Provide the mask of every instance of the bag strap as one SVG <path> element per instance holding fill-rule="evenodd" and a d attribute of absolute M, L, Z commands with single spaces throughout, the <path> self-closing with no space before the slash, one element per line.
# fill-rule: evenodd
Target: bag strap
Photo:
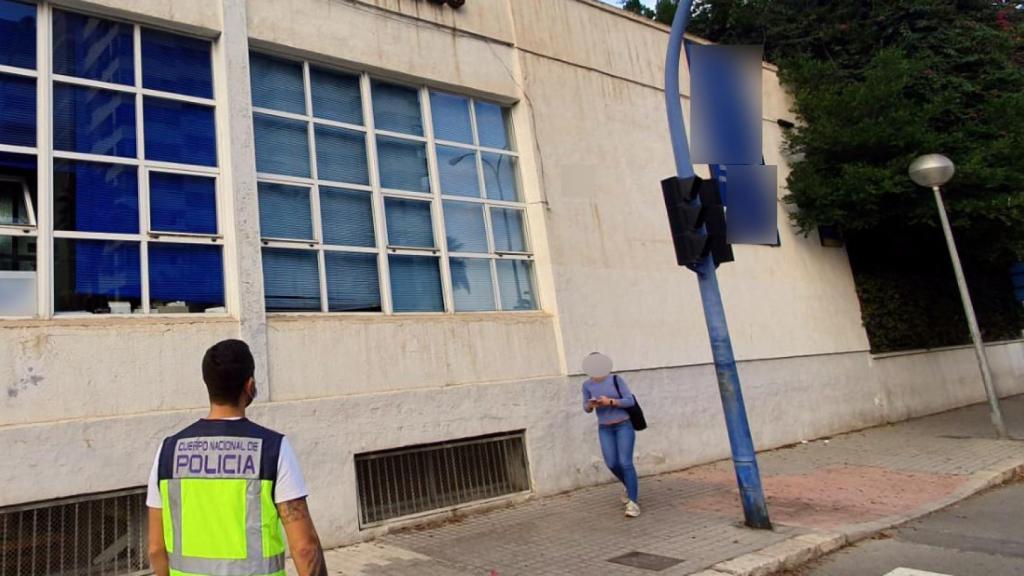
<path fill-rule="evenodd" d="M 617 393 L 619 397 L 619 399 L 623 399 L 620 388 L 619 387 L 619 380 L 617 375 L 613 375 L 613 382 Z"/>

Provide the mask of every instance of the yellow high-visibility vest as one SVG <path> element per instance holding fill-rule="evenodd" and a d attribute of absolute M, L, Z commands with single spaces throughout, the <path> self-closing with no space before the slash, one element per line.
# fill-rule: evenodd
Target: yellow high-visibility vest
<path fill-rule="evenodd" d="M 282 435 L 245 419 L 237 420 L 201 420 L 165 440 L 162 446 L 158 469 L 162 508 L 164 537 L 172 576 L 284 576 L 284 545 L 274 494 Z"/>

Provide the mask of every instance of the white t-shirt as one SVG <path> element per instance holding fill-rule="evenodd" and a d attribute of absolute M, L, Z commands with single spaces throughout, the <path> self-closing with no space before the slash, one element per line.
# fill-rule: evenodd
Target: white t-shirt
<path fill-rule="evenodd" d="M 308 496 L 308 494 L 302 473 L 298 461 L 287 437 L 283 437 L 281 442 L 278 463 L 277 477 L 275 485 L 275 503 L 280 503 Z M 160 509 L 162 505 L 162 500 L 159 488 L 158 469 L 162 444 L 157 450 L 149 478 L 146 503 L 148 507 Z M 228 420 L 237 420 L 240 418 L 231 418 Z"/>

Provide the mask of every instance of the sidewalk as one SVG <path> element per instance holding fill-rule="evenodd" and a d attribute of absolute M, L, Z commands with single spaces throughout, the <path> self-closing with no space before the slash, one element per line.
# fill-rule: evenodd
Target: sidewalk
<path fill-rule="evenodd" d="M 1024 469 L 1024 442 L 994 440 L 986 405 L 977 405 L 943 414 L 759 454 L 759 461 L 775 531 L 755 531 L 741 527 L 741 511 L 730 461 L 721 462 L 641 480 L 642 517 L 632 521 L 622 516 L 618 484 L 599 486 L 477 515 L 437 528 L 403 532 L 370 542 L 327 552 L 330 573 L 354 576 L 441 576 L 668 575 L 771 574 L 886 528 L 945 506 L 992 485 L 1004 482 Z M 1004 415 L 1013 436 L 1024 439 L 1024 395 L 1003 402 Z M 625 556 L 620 564 L 611 560 Z"/>

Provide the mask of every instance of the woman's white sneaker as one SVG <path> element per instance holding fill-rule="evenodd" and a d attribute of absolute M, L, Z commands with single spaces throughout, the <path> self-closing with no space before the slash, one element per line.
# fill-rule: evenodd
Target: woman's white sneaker
<path fill-rule="evenodd" d="M 630 501 L 626 504 L 625 513 L 625 517 L 636 518 L 641 514 L 639 505 L 636 502 Z"/>
<path fill-rule="evenodd" d="M 628 490 L 624 487 L 623 492 L 621 496 L 621 503 L 625 505 L 629 503 L 630 501 L 628 494 Z"/>

